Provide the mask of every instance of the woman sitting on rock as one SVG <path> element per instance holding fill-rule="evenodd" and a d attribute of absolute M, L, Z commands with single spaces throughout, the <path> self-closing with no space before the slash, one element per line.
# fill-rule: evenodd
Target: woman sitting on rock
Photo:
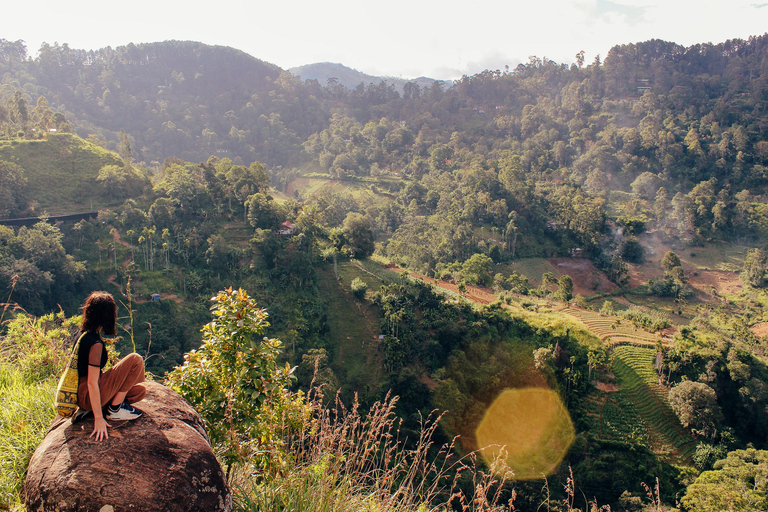
<path fill-rule="evenodd" d="M 73 418 L 72 423 L 80 421 L 93 413 L 94 419 L 94 428 L 91 436 L 97 441 L 108 438 L 107 427 L 111 426 L 105 421 L 131 420 L 142 416 L 142 411 L 130 405 L 143 399 L 146 393 L 145 387 L 139 383 L 144 382 L 144 361 L 138 354 L 132 352 L 107 371 L 101 372 L 107 361 L 107 353 L 104 342 L 101 337 L 102 333 L 112 336 L 116 334 L 117 305 L 109 293 L 97 291 L 90 294 L 82 307 L 81 337 L 78 356 L 78 372 L 79 376 L 78 403 L 79 410 Z"/>

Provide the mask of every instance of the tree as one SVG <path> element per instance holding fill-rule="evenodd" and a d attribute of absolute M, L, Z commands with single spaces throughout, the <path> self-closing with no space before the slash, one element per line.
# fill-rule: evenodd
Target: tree
<path fill-rule="evenodd" d="M 140 193 L 145 181 L 139 173 L 134 168 L 127 165 L 122 166 L 118 165 L 105 165 L 100 169 L 96 179 L 102 189 L 103 193 L 109 197 L 116 199 L 124 199 Z"/>
<path fill-rule="evenodd" d="M 322 348 L 311 348 L 307 353 L 302 355 L 301 362 L 297 370 L 299 377 L 299 384 L 308 389 L 313 381 L 315 387 L 321 388 L 324 395 L 332 401 L 339 387 L 339 381 L 329 365 L 329 360 L 326 349 Z"/>
<path fill-rule="evenodd" d="M 568 275 L 562 275 L 558 280 L 558 290 L 557 294 L 559 299 L 566 302 L 571 300 L 573 296 L 573 292 L 574 284 L 572 278 Z"/>
<path fill-rule="evenodd" d="M 657 176 L 650 172 L 647 171 L 642 173 L 635 179 L 631 185 L 633 192 L 642 198 L 647 199 L 651 199 L 656 195 L 659 188 L 659 180 Z"/>
<path fill-rule="evenodd" d="M 343 247 L 345 251 L 355 258 L 365 258 L 371 255 L 374 250 L 374 237 L 369 220 L 366 216 L 353 212 L 349 212 L 344 220 L 342 229 L 346 242 Z"/>
<path fill-rule="evenodd" d="M 339 252 L 337 248 L 333 245 L 326 248 L 321 251 L 321 255 L 325 260 L 332 259 L 334 267 L 334 275 L 337 280 L 338 278 L 338 272 L 337 261 Z"/>
<path fill-rule="evenodd" d="M 705 471 L 689 486 L 681 500 L 684 510 L 691 512 L 708 512 L 717 510 L 739 512 L 768 511 L 768 451 L 751 449 L 729 452 L 726 458 L 715 463 L 713 471 Z"/>
<path fill-rule="evenodd" d="M 479 253 L 474 254 L 462 264 L 461 271 L 462 277 L 466 284 L 473 285 L 479 285 L 486 286 L 491 283 L 494 266 L 493 261 L 489 256 Z"/>
<path fill-rule="evenodd" d="M 296 422 L 307 417 L 308 410 L 302 397 L 288 392 L 287 388 L 293 378 L 293 370 L 287 363 L 281 367 L 277 361 L 282 345 L 280 340 L 261 337 L 268 326 L 266 310 L 259 308 L 244 290 L 229 288 L 213 296 L 211 310 L 214 319 L 202 328 L 203 340 L 200 349 L 187 353 L 183 365 L 174 369 L 168 376 L 169 385 L 191 403 L 206 421 L 211 442 L 222 447 L 223 460 L 228 464 L 239 463 L 254 459 L 263 467 L 276 463 L 281 441 L 276 430 L 283 421 Z"/>
<path fill-rule="evenodd" d="M 0 160 L 0 218 L 4 217 L 8 217 L 21 211 L 26 207 L 26 196 L 25 191 L 27 181 L 24 170 L 21 166 L 7 161 Z"/>
<path fill-rule="evenodd" d="M 682 264 L 680 259 L 675 253 L 671 251 L 667 251 L 660 261 L 660 266 L 666 271 L 670 271 L 676 267 L 681 267 Z"/>
<path fill-rule="evenodd" d="M 717 396 L 714 389 L 701 382 L 683 381 L 669 391 L 669 401 L 672 408 L 684 427 L 702 431 L 706 435 L 713 434 L 722 420 L 722 414 L 717 403 Z"/>
<path fill-rule="evenodd" d="M 261 193 L 255 193 L 248 197 L 245 203 L 248 221 L 252 227 L 260 229 L 274 229 L 278 227 L 279 219 L 272 196 Z"/>
<path fill-rule="evenodd" d="M 654 202 L 653 206 L 653 210 L 656 221 L 658 225 L 662 225 L 666 218 L 666 213 L 669 207 L 668 194 L 665 187 L 660 187 L 656 193 Z"/>
<path fill-rule="evenodd" d="M 631 235 L 624 238 L 619 248 L 619 254 L 624 261 L 635 263 L 642 263 L 644 259 L 644 249 L 637 237 Z"/>
<path fill-rule="evenodd" d="M 754 287 L 762 287 L 764 283 L 766 274 L 766 266 L 768 263 L 768 252 L 758 249 L 752 249 L 747 252 L 740 277 L 742 281 Z"/>
<path fill-rule="evenodd" d="M 133 161 L 133 155 L 132 144 L 130 138 L 122 128 L 119 133 L 119 142 L 117 147 L 117 151 L 123 161 L 125 166 L 128 167 L 132 165 Z"/>

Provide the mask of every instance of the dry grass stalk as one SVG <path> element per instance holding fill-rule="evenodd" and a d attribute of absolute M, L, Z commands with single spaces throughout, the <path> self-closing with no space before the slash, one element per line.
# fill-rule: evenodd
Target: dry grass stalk
<path fill-rule="evenodd" d="M 367 412 L 363 413 L 356 398 L 348 409 L 337 396 L 332 407 L 325 406 L 321 389 L 313 388 L 307 399 L 312 412 L 310 420 L 299 429 L 283 428 L 283 444 L 288 452 L 289 462 L 269 475 L 241 474 L 234 476 L 235 487 L 240 489 L 240 505 L 243 509 L 278 510 L 266 501 L 280 501 L 283 508 L 288 501 L 294 506 L 300 501 L 306 507 L 312 496 L 323 504 L 318 510 L 341 511 L 351 510 L 404 511 L 447 511 L 454 505 L 471 512 L 497 512 L 514 509 L 514 495 L 503 489 L 513 476 L 501 457 L 485 473 L 476 469 L 476 453 L 460 458 L 455 455 L 455 441 L 436 448 L 433 440 L 441 415 L 434 411 L 427 417 L 421 419 L 417 439 L 412 440 L 401 438 L 401 421 L 394 412 L 399 398 L 389 394 L 381 401 L 374 403 Z M 466 470 L 472 473 L 473 491 L 470 497 L 458 488 L 459 478 Z"/>

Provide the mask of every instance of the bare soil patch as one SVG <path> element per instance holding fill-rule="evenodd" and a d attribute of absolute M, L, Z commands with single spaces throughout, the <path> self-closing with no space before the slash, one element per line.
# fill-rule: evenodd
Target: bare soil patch
<path fill-rule="evenodd" d="M 750 330 L 757 336 L 763 338 L 768 337 L 768 322 L 760 322 L 750 327 Z"/>
<path fill-rule="evenodd" d="M 497 299 L 492 290 L 488 288 L 476 286 L 466 286 L 466 290 L 463 296 L 472 301 L 481 304 L 488 304 L 496 301 Z M 408 275 L 421 280 L 425 282 L 453 292 L 461 295 L 458 289 L 458 286 L 450 282 L 445 281 L 432 278 L 408 271 Z M 388 268 L 401 274 L 404 270 L 394 265 Z"/>
<path fill-rule="evenodd" d="M 695 276 L 692 272 L 688 274 L 689 278 L 689 285 L 696 290 L 704 295 L 713 296 L 712 289 L 716 290 L 718 296 L 729 295 L 741 293 L 743 285 L 739 278 L 738 273 L 719 270 L 697 270 Z"/>
<path fill-rule="evenodd" d="M 551 258 L 547 261 L 562 274 L 567 274 L 572 278 L 574 285 L 574 295 L 588 296 L 597 293 L 610 293 L 617 289 L 617 285 L 611 282 L 603 272 L 596 268 L 592 262 L 585 258 Z"/>
<path fill-rule="evenodd" d="M 596 382 L 595 385 L 597 389 L 603 392 L 609 393 L 618 391 L 618 389 L 617 385 L 600 382 Z"/>
<path fill-rule="evenodd" d="M 111 226 L 110 227 L 112 228 L 112 232 L 113 240 L 123 246 L 130 249 L 131 245 L 130 244 L 121 239 L 119 231 Z"/>
<path fill-rule="evenodd" d="M 438 386 L 437 382 L 428 375 L 425 373 L 419 376 L 418 380 L 426 386 L 429 390 L 434 391 Z"/>

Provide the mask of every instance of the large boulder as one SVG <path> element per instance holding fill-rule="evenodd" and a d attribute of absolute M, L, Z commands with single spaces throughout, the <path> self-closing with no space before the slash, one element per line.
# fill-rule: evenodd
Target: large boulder
<path fill-rule="evenodd" d="M 73 425 L 69 420 L 57 417 L 31 459 L 24 487 L 24 499 L 28 510 L 49 512 L 86 511 L 102 512 L 139 511 L 232 511 L 232 500 L 222 469 L 213 453 L 201 418 L 191 406 L 176 393 L 157 383 L 146 381 L 147 397 L 137 405 L 146 413 L 134 421 L 110 422 L 109 439 L 98 442 L 89 437 L 93 429 L 93 419 Z"/>

